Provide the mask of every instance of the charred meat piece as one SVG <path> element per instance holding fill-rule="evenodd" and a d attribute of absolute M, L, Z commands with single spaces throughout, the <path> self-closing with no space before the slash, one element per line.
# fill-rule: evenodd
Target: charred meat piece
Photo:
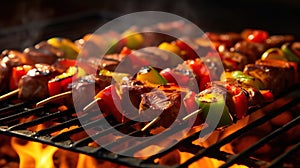
<path fill-rule="evenodd" d="M 142 98 L 139 107 L 139 114 L 143 122 L 144 121 L 150 121 L 154 119 L 155 117 L 160 116 L 161 119 L 157 122 L 157 124 L 166 128 L 170 127 L 173 122 L 175 121 L 180 111 L 181 103 L 181 92 L 179 91 L 166 92 L 162 90 L 157 90 L 150 92 L 142 94 L 141 97 Z"/>
<path fill-rule="evenodd" d="M 250 107 L 259 106 L 264 103 L 265 103 L 265 101 L 260 91 L 257 89 L 251 86 L 236 80 L 232 78 L 231 79 L 227 79 L 226 82 L 236 86 L 242 89 L 243 93 L 244 92 L 248 99 L 248 106 Z"/>
<path fill-rule="evenodd" d="M 110 71 L 114 71 L 117 67 L 121 61 L 122 62 L 125 59 L 126 55 L 122 54 L 108 54 L 110 55 L 105 55 L 98 63 L 99 69 L 106 69 Z"/>
<path fill-rule="evenodd" d="M 99 57 L 78 58 L 81 62 L 85 62 L 94 68 L 99 70 L 104 69 L 111 71 L 115 71 L 116 67 L 123 61 L 126 56 L 127 55 L 121 54 L 107 54 L 109 55 L 104 55 L 101 59 L 100 55 Z"/>
<path fill-rule="evenodd" d="M 68 87 L 72 92 L 72 96 L 65 98 L 64 103 L 69 107 L 73 107 L 76 103 L 76 107 L 81 109 L 94 100 L 95 94 L 99 92 L 111 84 L 111 77 L 92 74 L 93 75 L 88 75 L 81 78 L 77 80 L 72 82 Z"/>
<path fill-rule="evenodd" d="M 236 70 L 242 70 L 244 67 L 248 62 L 248 57 L 243 54 L 237 52 L 233 52 L 225 51 L 221 53 L 220 54 L 222 58 L 222 62 L 225 70 L 231 70 L 229 71 Z"/>
<path fill-rule="evenodd" d="M 254 64 L 249 64 L 245 66 L 244 73 L 258 79 L 265 85 L 266 89 L 270 89 L 273 93 L 276 97 L 277 96 L 284 90 L 295 84 L 297 81 L 297 71 L 296 64 L 294 63 L 276 60 L 267 60 L 263 61 L 262 60 L 258 61 Z"/>
<path fill-rule="evenodd" d="M 36 64 L 36 68 L 29 70 L 27 74 L 21 78 L 20 82 L 19 83 L 19 98 L 26 100 L 32 100 L 41 99 L 45 98 L 49 96 L 48 85 L 48 81 L 52 78 L 58 74 L 55 69 L 54 70 L 51 66 L 44 64 Z"/>
<path fill-rule="evenodd" d="M 224 34 L 218 34 L 210 32 L 206 33 L 206 35 L 213 43 L 217 43 L 214 45 L 220 46 L 218 45 L 223 45 L 226 47 L 224 48 L 230 49 L 228 48 L 233 47 L 233 45 L 242 39 L 241 35 L 238 33 L 234 33 L 232 32 Z"/>
<path fill-rule="evenodd" d="M 4 92 L 9 90 L 9 83 L 8 81 L 10 80 L 11 72 L 12 69 L 5 63 L 2 60 L 0 63 L 0 93 Z"/>
<path fill-rule="evenodd" d="M 120 86 L 121 98 L 121 105 L 123 110 L 123 114 L 129 118 L 133 119 L 134 118 L 138 116 L 139 106 L 140 103 L 142 98 L 141 95 L 145 93 L 151 92 L 152 89 L 153 91 L 153 87 L 145 85 L 145 84 L 137 80 L 130 80 L 126 81 L 125 79 Z"/>
<path fill-rule="evenodd" d="M 13 67 L 18 66 L 23 64 L 27 64 L 31 63 L 25 56 L 23 53 L 13 50 L 4 50 L 1 55 L 0 68 L 0 93 L 5 92 L 9 90 L 9 83 L 11 75 L 12 69 Z"/>
<path fill-rule="evenodd" d="M 274 36 L 270 36 L 266 41 L 266 43 L 270 48 L 279 47 L 285 43 L 294 41 L 295 37 L 294 39 L 294 36 L 290 35 L 272 35 Z"/>
<path fill-rule="evenodd" d="M 247 63 L 253 63 L 258 59 L 260 58 L 263 52 L 267 49 L 267 45 L 263 43 L 256 43 L 244 41 L 239 41 L 241 42 L 236 43 L 234 47 L 230 50 L 233 51 L 237 52 L 246 56 L 248 61 Z"/>
<path fill-rule="evenodd" d="M 61 53 L 55 53 L 57 52 L 51 53 L 53 52 L 50 48 L 50 44 L 49 46 L 45 46 L 45 44 L 43 47 L 39 45 L 36 46 L 39 48 L 33 47 L 27 48 L 23 51 L 24 53 L 29 59 L 34 61 L 34 63 L 38 63 L 53 64 L 57 59 L 59 54 Z M 51 50 L 48 50 L 49 49 Z"/>

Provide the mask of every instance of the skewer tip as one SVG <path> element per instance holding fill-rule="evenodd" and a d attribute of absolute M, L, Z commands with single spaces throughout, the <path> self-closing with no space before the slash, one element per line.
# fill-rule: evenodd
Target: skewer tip
<path fill-rule="evenodd" d="M 36 102 L 36 107 L 39 107 L 44 105 L 50 102 L 52 102 L 66 97 L 72 94 L 72 91 L 69 91 L 65 92 L 52 96 L 41 101 L 37 103 Z"/>
<path fill-rule="evenodd" d="M 83 108 L 83 111 L 86 112 L 87 111 L 96 105 L 98 102 L 99 100 L 100 102 L 101 98 L 97 98 L 91 102 Z"/>
<path fill-rule="evenodd" d="M 19 93 L 20 89 L 15 89 L 17 90 L 14 90 L 5 94 L 1 96 L 0 97 L 0 101 L 3 101 Z"/>
<path fill-rule="evenodd" d="M 185 121 L 196 115 L 197 115 L 203 111 L 200 109 L 197 110 L 189 114 L 182 118 L 182 121 Z"/>
<path fill-rule="evenodd" d="M 144 126 L 141 130 L 143 132 L 152 126 L 160 120 L 160 116 L 159 116 L 155 118 L 150 122 Z"/>

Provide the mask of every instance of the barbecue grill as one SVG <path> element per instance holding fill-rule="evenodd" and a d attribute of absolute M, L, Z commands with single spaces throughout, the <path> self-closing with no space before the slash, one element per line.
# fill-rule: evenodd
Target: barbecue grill
<path fill-rule="evenodd" d="M 181 140 L 174 146 L 160 153 L 144 159 L 124 156 L 107 151 L 104 147 L 96 147 L 88 145 L 96 139 L 103 137 L 111 133 L 111 129 L 128 130 L 127 134 L 133 136 L 147 136 L 147 133 L 131 128 L 135 123 L 133 120 L 126 123 L 116 123 L 112 116 L 95 119 L 96 113 L 89 113 L 77 116 L 74 109 L 51 111 L 51 106 L 34 107 L 35 102 L 15 102 L 13 98 L 2 102 L 0 106 L 0 133 L 5 135 L 17 137 L 25 140 L 34 141 L 75 152 L 85 154 L 100 159 L 131 167 L 147 167 L 151 168 L 168 167 L 186 167 L 203 157 L 214 158 L 225 162 L 221 167 L 228 167 L 234 164 L 239 164 L 251 167 L 280 167 L 286 164 L 286 160 L 294 155 L 300 148 L 300 142 L 296 143 L 294 146 L 271 161 L 265 161 L 254 158 L 251 154 L 265 144 L 271 141 L 279 135 L 300 123 L 300 117 L 299 115 L 290 122 L 266 135 L 256 143 L 240 153 L 234 154 L 228 153 L 220 150 L 221 147 L 233 141 L 252 130 L 300 103 L 300 84 L 288 90 L 272 103 L 267 104 L 263 107 L 257 109 L 253 109 L 248 113 L 255 114 L 261 112 L 267 113 L 266 115 L 250 123 L 234 132 L 228 136 L 207 147 L 193 144 L 192 142 L 198 139 L 201 131 L 197 131 Z M 174 150 L 177 150 L 195 155 L 182 164 L 178 165 L 170 166 L 158 164 L 155 159 L 163 157 Z M 160 141 L 159 136 L 145 141 L 142 141 L 138 144 L 129 147 L 126 151 L 127 152 L 140 150 L 148 146 L 150 141 Z M 66 24 L 69 24 L 70 18 L 66 18 L 55 23 L 49 22 L 42 27 L 55 31 L 56 26 L 61 27 Z M 28 129 L 51 120 L 58 124 L 46 128 L 38 131 L 32 131 Z M 81 139 L 72 139 L 72 136 L 85 131 L 85 129 L 92 129 L 97 130 L 93 135 L 79 138 Z M 126 137 L 121 137 L 104 145 L 111 146 L 126 142 Z M 168 131 L 165 135 L 173 135 L 187 127 L 183 124 L 178 127 L 179 129 Z M 112 126 L 105 128 L 100 125 L 101 120 L 109 120 Z M 34 119 L 20 123 L 21 118 L 35 116 Z M 80 15 L 81 21 L 86 21 L 89 15 Z M 61 132 L 59 131 L 72 126 L 76 126 L 76 128 Z M 39 41 L 47 35 L 43 35 L 36 40 Z M 15 30 L 18 31 L 27 29 L 27 27 Z M 78 37 L 78 34 L 70 33 L 74 36 Z M 103 22 L 102 15 L 97 14 L 96 17 L 100 15 Z M 11 28 L 10 32 L 16 31 Z"/>
<path fill-rule="evenodd" d="M 98 124 L 102 119 L 111 120 L 113 118 L 109 116 L 105 118 L 94 120 L 93 117 L 98 113 L 88 113 L 77 118 L 74 114 L 76 114 L 74 110 L 61 111 L 51 112 L 47 106 L 32 108 L 32 104 L 27 102 L 22 102 L 14 104 L 5 103 L 0 110 L 0 132 L 10 136 L 14 136 L 31 141 L 35 141 L 72 151 L 89 155 L 96 158 L 111 161 L 118 164 L 133 167 L 169 167 L 164 165 L 160 165 L 154 162 L 155 158 L 160 158 L 173 150 L 178 149 L 179 151 L 191 153 L 195 155 L 184 163 L 180 165 L 176 165 L 171 167 L 186 167 L 196 161 L 204 157 L 215 158 L 226 162 L 222 167 L 227 167 L 233 164 L 240 164 L 252 167 L 280 167 L 288 157 L 292 156 L 300 148 L 300 142 L 288 151 L 279 156 L 271 162 L 263 161 L 250 157 L 251 153 L 281 134 L 294 126 L 300 123 L 300 115 L 288 123 L 267 135 L 243 152 L 234 155 L 220 151 L 221 147 L 243 135 L 245 133 L 266 122 L 292 107 L 300 103 L 300 85 L 293 87 L 288 93 L 283 95 L 275 101 L 261 108 L 251 112 L 253 114 L 259 111 L 265 111 L 266 115 L 252 122 L 223 139 L 205 148 L 191 143 L 199 138 L 200 130 L 181 140 L 174 146 L 158 154 L 145 159 L 141 159 L 119 155 L 106 150 L 102 147 L 92 147 L 87 144 L 93 142 L 93 138 L 100 138 L 110 133 L 113 128 L 123 129 L 127 129 L 133 125 L 133 121 L 125 123 L 114 124 L 113 127 L 103 128 Z M 74 141 L 70 138 L 77 133 L 84 131 L 87 128 L 95 128 L 100 131 L 90 136 L 87 136 Z M 163 141 L 157 137 L 146 141 L 143 141 L 127 149 L 127 151 L 134 151 L 145 148 L 152 141 Z M 42 124 L 49 120 L 53 120 L 59 124 L 37 131 L 30 131 L 28 128 Z M 122 137 L 105 145 L 115 145 L 126 141 L 126 137 Z M 72 126 L 79 126 L 75 128 L 55 135 L 50 134 Z M 32 115 L 36 118 L 19 124 L 20 119 Z M 128 134 L 132 135 L 145 134 L 140 131 L 132 129 Z M 171 136 L 181 131 L 179 128 L 166 133 Z M 178 127 L 184 129 L 185 125 Z M 80 124 L 79 119 L 84 122 Z"/>

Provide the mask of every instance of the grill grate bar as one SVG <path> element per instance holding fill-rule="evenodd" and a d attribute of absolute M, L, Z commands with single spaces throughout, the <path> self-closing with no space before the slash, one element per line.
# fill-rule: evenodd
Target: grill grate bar
<path fill-rule="evenodd" d="M 41 136 L 49 135 L 49 134 L 54 132 L 59 131 L 62 129 L 70 127 L 70 126 L 79 124 L 78 120 L 76 119 L 73 119 L 69 120 L 61 124 L 55 125 L 44 129 L 37 132 L 36 132 L 34 136 L 38 137 Z"/>
<path fill-rule="evenodd" d="M 244 151 L 239 154 L 232 156 L 225 164 L 220 167 L 223 168 L 231 166 L 235 162 L 240 159 L 245 157 L 246 156 L 247 156 L 258 149 L 258 148 L 262 146 L 270 140 L 285 131 L 286 131 L 299 123 L 300 123 L 300 115 L 293 120 L 287 124 L 277 129 L 263 138 L 253 145 Z"/>
<path fill-rule="evenodd" d="M 242 135 L 255 127 L 256 127 L 266 122 L 283 112 L 290 107 L 297 104 L 298 101 L 299 103 L 299 95 L 297 95 L 299 91 L 298 89 L 298 92 L 294 92 L 290 96 L 290 94 L 282 99 L 286 100 L 286 98 L 290 98 L 288 102 L 285 102 L 286 104 L 276 109 L 271 110 L 279 100 L 272 103 L 259 110 L 263 110 L 268 109 L 273 111 L 267 113 L 267 114 L 251 123 L 236 131 L 223 139 L 208 147 L 199 152 L 198 154 L 191 158 L 181 165 L 178 167 L 186 167 L 196 161 L 208 154 L 208 153 L 213 152 L 217 149 L 230 142 L 236 138 Z M 297 97 L 298 98 L 291 98 L 295 95 L 296 93 Z"/>
<path fill-rule="evenodd" d="M 22 118 L 23 117 L 29 116 L 40 112 L 45 109 L 42 107 L 37 107 L 37 108 L 25 110 L 25 111 L 14 114 L 0 119 L 0 123 L 2 124 L 6 123 L 7 124 Z"/>
<path fill-rule="evenodd" d="M 161 141 L 163 137 L 168 137 L 172 135 L 185 129 L 187 125 L 181 124 L 180 125 L 175 128 L 177 129 L 174 129 L 170 128 L 170 129 L 159 134 L 155 136 L 151 137 L 146 140 L 139 143 L 125 150 L 119 152 L 122 153 L 120 154 L 125 153 L 131 155 L 135 154 L 133 153 L 135 152 L 142 149 L 146 147 L 154 142 L 158 143 L 157 144 Z"/>
<path fill-rule="evenodd" d="M 51 139 L 50 140 L 54 142 L 61 142 L 69 140 L 69 138 L 70 136 L 80 132 L 85 130 L 84 129 L 83 127 L 78 127 L 73 129 L 72 129 L 65 132 L 63 132 L 55 136 L 51 137 Z"/>
<path fill-rule="evenodd" d="M 266 167 L 270 168 L 274 168 L 279 167 L 280 163 L 281 165 L 283 161 L 284 162 L 286 158 L 299 150 L 300 150 L 300 142 L 296 144 L 293 148 L 279 156 L 270 164 Z"/>
<path fill-rule="evenodd" d="M 41 136 L 49 134 L 54 132 L 59 131 L 62 129 L 67 128 L 73 125 L 78 125 L 80 123 L 79 120 L 79 119 L 82 120 L 86 120 L 92 116 L 90 114 L 86 114 L 86 115 L 81 116 L 77 118 L 73 118 L 57 125 L 52 126 L 48 128 L 42 129 L 44 130 L 39 131 L 34 135 L 37 136 Z M 71 112 L 70 110 L 69 112 Z"/>
<path fill-rule="evenodd" d="M 159 158 L 175 149 L 181 146 L 182 145 L 184 145 L 190 143 L 195 140 L 199 138 L 199 135 L 201 131 L 198 131 L 189 136 L 183 139 L 178 143 L 175 145 L 171 147 L 166 150 L 162 150 L 157 153 L 159 154 L 153 155 L 144 160 L 143 162 L 148 163 L 148 162 L 152 162 L 157 158 Z"/>
<path fill-rule="evenodd" d="M 39 118 L 26 122 L 18 124 L 15 125 L 8 128 L 8 131 L 16 130 L 21 129 L 27 129 L 29 127 L 34 126 L 40 124 L 41 124 L 46 121 L 48 121 L 52 119 L 54 119 L 61 116 L 66 115 L 66 113 L 61 111 L 57 111 L 57 112 L 49 114 Z"/>
<path fill-rule="evenodd" d="M 132 137 L 130 136 L 135 136 L 140 133 L 142 132 L 139 130 L 137 130 L 128 134 L 124 137 L 120 138 L 113 142 L 112 142 L 102 145 L 103 148 L 109 148 L 120 143 L 124 142 L 129 139 Z"/>
<path fill-rule="evenodd" d="M 248 157 L 250 158 L 245 158 L 242 160 L 240 160 L 236 163 L 238 164 L 247 165 L 248 167 L 255 168 L 259 168 L 261 164 L 262 165 L 266 165 L 267 163 L 263 161 L 260 161 L 256 159 L 252 158 Z M 184 152 L 195 153 L 196 153 L 201 150 L 206 149 L 203 147 L 198 145 L 190 144 L 190 143 L 183 146 L 179 146 L 179 150 Z M 207 157 L 212 158 L 218 159 L 219 160 L 226 161 L 228 158 L 232 156 L 232 154 L 222 151 L 221 151 L 217 150 L 219 151 L 211 152 L 208 155 L 207 153 Z"/>
<path fill-rule="evenodd" d="M 82 146 L 87 144 L 91 142 L 93 142 L 93 140 L 99 138 L 108 134 L 112 132 L 113 130 L 123 126 L 127 126 L 132 124 L 136 122 L 134 121 L 130 121 L 125 123 L 120 123 L 116 125 L 113 127 L 106 128 L 106 129 L 102 131 L 95 134 L 91 135 L 88 137 L 82 139 L 78 141 L 74 142 L 73 146 Z M 105 119 L 104 117 L 103 119 Z M 99 123 L 99 120 L 98 121 Z"/>
<path fill-rule="evenodd" d="M 12 110 L 16 110 L 24 108 L 24 107 L 27 105 L 23 102 L 16 104 L 5 107 L 0 109 L 0 111 L 1 113 L 7 111 Z"/>

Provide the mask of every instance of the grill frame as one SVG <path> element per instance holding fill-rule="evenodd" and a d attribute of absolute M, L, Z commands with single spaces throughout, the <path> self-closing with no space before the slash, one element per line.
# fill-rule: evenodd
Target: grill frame
<path fill-rule="evenodd" d="M 299 148 L 299 144 L 273 161 L 273 163 L 270 163 L 249 157 L 250 153 L 254 151 L 266 143 L 271 139 L 276 136 L 277 132 L 283 131 L 299 122 L 300 117 L 299 117 L 274 131 L 243 152 L 235 155 L 220 151 L 219 148 L 228 143 L 241 136 L 248 131 L 266 122 L 280 114 L 292 106 L 300 102 L 300 85 L 296 85 L 290 91 L 273 102 L 251 113 L 255 113 L 261 111 L 267 112 L 266 115 L 250 123 L 236 131 L 235 132 L 207 148 L 192 144 L 193 141 L 199 138 L 200 130 L 191 135 L 179 141 L 177 144 L 163 152 L 143 160 L 131 157 L 115 154 L 101 147 L 95 148 L 86 145 L 93 140 L 89 137 L 73 142 L 68 138 L 78 132 L 83 131 L 86 126 L 91 127 L 95 126 L 99 120 L 108 119 L 108 120 L 113 118 L 111 116 L 93 121 L 85 124 L 81 126 L 77 117 L 68 118 L 63 122 L 57 125 L 35 132 L 25 130 L 28 128 L 52 119 L 56 119 L 62 117 L 70 116 L 76 112 L 71 109 L 66 111 L 47 112 L 48 108 L 46 105 L 38 108 L 28 108 L 32 104 L 20 103 L 1 108 L 0 112 L 9 111 L 10 115 L 6 113 L 7 117 L 0 117 L 0 133 L 3 134 L 20 138 L 31 141 L 39 142 L 67 150 L 88 155 L 96 158 L 113 162 L 119 164 L 132 167 L 148 167 L 159 168 L 170 167 L 154 163 L 154 159 L 161 157 L 173 150 L 176 149 L 196 154 L 196 155 L 180 165 L 170 166 L 173 167 L 186 167 L 196 161 L 204 157 L 209 157 L 227 162 L 221 167 L 227 167 L 234 163 L 246 165 L 250 167 L 275 167 L 282 163 L 283 159 Z M 97 136 L 101 136 L 98 134 L 108 134 L 111 128 L 122 127 L 127 127 L 135 123 L 131 120 L 130 122 L 117 124 L 94 135 Z M 32 115 L 34 114 L 38 116 L 36 119 L 19 124 L 15 124 L 9 125 L 16 119 Z M 69 127 L 73 125 L 80 125 L 76 128 L 51 137 L 50 133 Z M 131 147 L 128 151 L 137 149 L 141 149 L 148 145 L 146 142 Z M 80 120 L 91 118 L 97 113 L 88 113 L 85 115 L 80 116 Z M 14 107 L 18 109 L 23 108 L 22 112 L 15 113 Z M 175 133 L 180 130 L 175 131 L 171 129 L 171 134 Z M 130 134 L 136 134 L 141 131 L 135 131 Z M 116 141 L 110 144 L 119 143 L 119 141 Z M 182 125 L 182 129 L 186 126 Z"/>

